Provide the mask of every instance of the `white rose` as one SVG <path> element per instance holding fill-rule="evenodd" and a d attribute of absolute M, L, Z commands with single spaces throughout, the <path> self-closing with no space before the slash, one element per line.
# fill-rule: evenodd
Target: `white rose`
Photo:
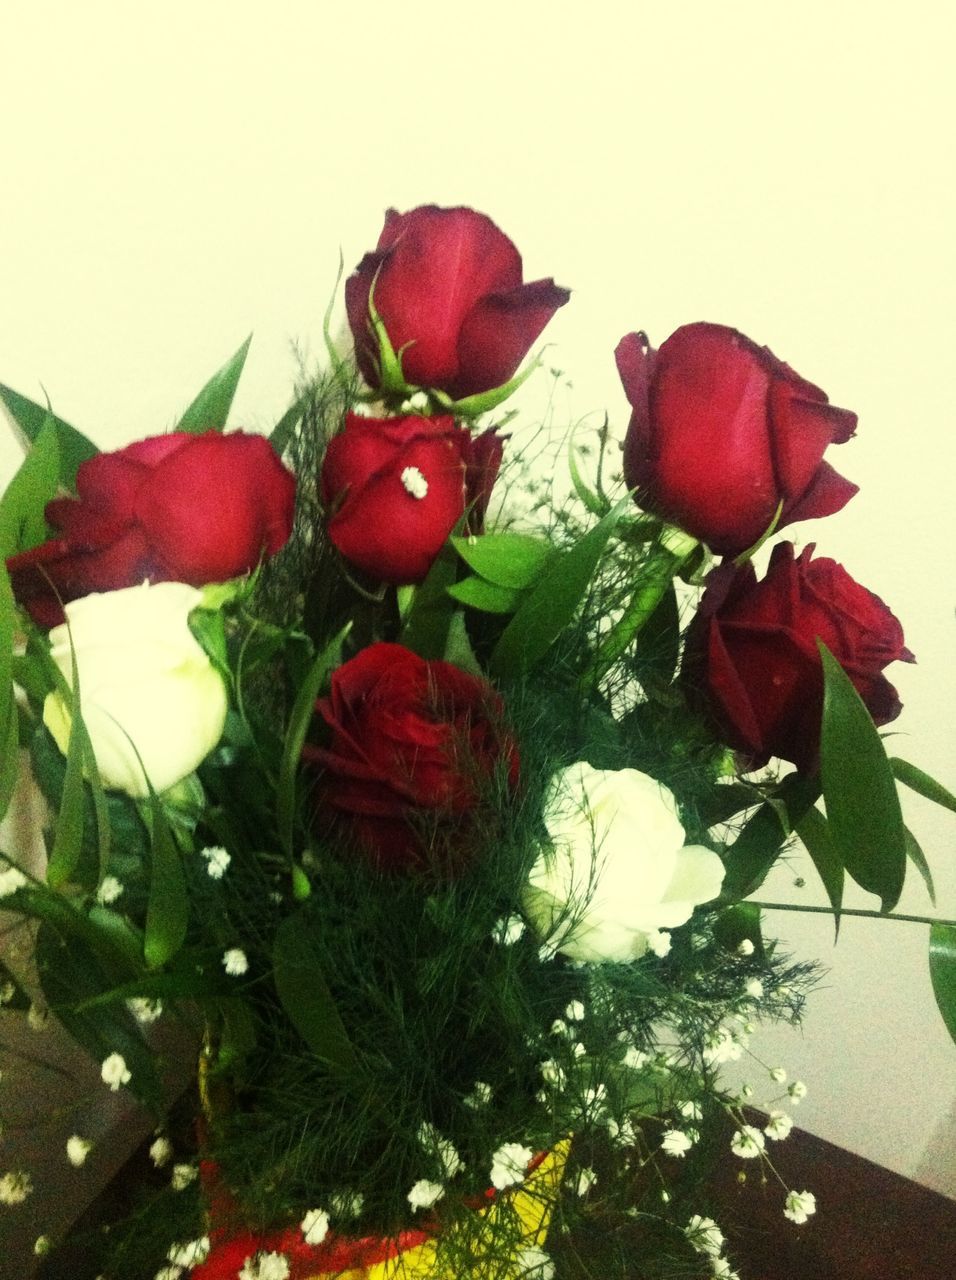
<path fill-rule="evenodd" d="M 524 897 L 524 905 L 539 934 L 564 954 L 577 962 L 625 962 L 640 957 L 652 946 L 659 949 L 660 931 L 686 923 L 696 906 L 717 896 L 724 877 L 724 866 L 717 854 L 701 846 L 686 846 L 673 794 L 654 779 L 634 769 L 599 770 L 580 762 L 557 772 L 550 783 L 542 814 L 553 846 L 541 852 L 531 872 Z"/>
<path fill-rule="evenodd" d="M 188 614 L 202 599 L 200 591 L 181 583 L 169 582 L 89 595 L 64 606 L 68 622 L 50 631 L 51 655 L 70 685 L 72 672 L 71 637 L 79 676 L 82 713 L 104 785 L 141 798 L 148 794 L 144 774 L 129 740 L 136 746 L 154 791 L 164 791 L 189 774 L 219 742 L 226 716 L 227 696 L 223 681 L 188 628 Z M 66 753 L 70 736 L 71 714 L 60 694 L 50 693 L 44 704 L 44 721 L 61 750 Z"/>

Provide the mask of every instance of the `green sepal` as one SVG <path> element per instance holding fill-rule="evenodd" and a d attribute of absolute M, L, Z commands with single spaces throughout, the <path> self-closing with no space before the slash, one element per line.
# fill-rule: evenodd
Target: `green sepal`
<path fill-rule="evenodd" d="M 294 837 L 296 806 L 296 782 L 303 745 L 314 713 L 314 704 L 319 692 L 333 670 L 342 662 L 342 647 L 351 627 L 350 622 L 316 655 L 307 675 L 300 685 L 290 717 L 284 742 L 277 786 L 276 807 L 278 833 L 281 846 L 291 863 L 294 856 Z"/>
<path fill-rule="evenodd" d="M 734 558 L 733 563 L 735 567 L 741 567 L 750 561 L 775 532 L 782 514 L 784 503 L 782 498 L 778 504 L 768 527 L 753 544 Z"/>
<path fill-rule="evenodd" d="M 929 944 L 929 967 L 936 1002 L 951 1037 L 956 1043 L 956 925 L 936 923 L 931 926 Z"/>
<path fill-rule="evenodd" d="M 460 418 L 475 418 L 497 407 L 512 395 L 540 366 L 542 357 L 536 356 L 524 370 L 501 386 L 457 400 L 452 400 L 445 394 L 431 389 L 430 393 L 446 411 Z"/>
<path fill-rule="evenodd" d="M 814 806 L 810 806 L 795 825 L 795 831 L 805 846 L 819 874 L 834 912 L 835 941 L 839 934 L 840 920 L 844 883 L 844 867 L 830 837 L 827 818 Z"/>
<path fill-rule="evenodd" d="M 561 633 L 570 623 L 587 590 L 609 540 L 619 520 L 632 501 L 629 493 L 592 529 L 571 549 L 555 555 L 500 637 L 491 656 L 489 665 L 492 675 L 500 679 L 519 675 L 541 660 Z"/>
<path fill-rule="evenodd" d="M 315 941 L 315 925 L 302 910 L 282 921 L 276 932 L 273 954 L 274 977 L 277 993 L 291 1021 L 314 1053 L 334 1069 L 348 1073 L 358 1069 L 358 1058 L 324 977 L 321 960 Z"/>
<path fill-rule="evenodd" d="M 174 429 L 180 432 L 199 434 L 211 430 L 220 432 L 224 429 L 252 339 L 251 333 L 233 356 L 212 376 L 185 411 Z"/>
<path fill-rule="evenodd" d="M 34 548 L 46 540 L 49 532 L 44 515 L 45 505 L 56 496 L 59 486 L 60 450 L 55 423 L 51 414 L 47 413 L 44 423 L 29 453 L 11 480 L 0 501 L 0 562 L 17 553 Z"/>
<path fill-rule="evenodd" d="M 895 779 L 873 719 L 842 666 L 818 638 L 824 674 L 824 698 L 820 748 L 822 783 L 830 835 L 836 856 L 859 886 L 880 897 L 884 913 L 891 911 L 898 902 L 903 887 L 906 865 L 906 837 Z"/>
<path fill-rule="evenodd" d="M 59 482 L 65 489 L 74 490 L 77 470 L 82 463 L 97 454 L 99 450 L 87 437 L 43 406 L 0 384 L 0 400 L 10 414 L 19 430 L 30 443 L 35 442 L 50 415 L 53 420 L 58 438 L 59 454 Z"/>
<path fill-rule="evenodd" d="M 889 764 L 895 778 L 920 795 L 938 805 L 956 813 L 956 796 L 941 784 L 917 767 L 898 757 L 890 757 Z"/>
<path fill-rule="evenodd" d="M 535 537 L 508 531 L 472 536 L 454 536 L 450 540 L 461 557 L 472 571 L 495 586 L 515 590 L 528 588 L 537 582 L 555 553 L 550 545 Z"/>
<path fill-rule="evenodd" d="M 378 273 L 377 271 L 369 292 L 368 306 L 369 324 L 379 349 L 378 368 L 380 393 L 386 398 L 395 397 L 406 398 L 414 394 L 417 389 L 406 382 L 402 368 L 401 357 L 402 351 L 396 352 L 382 320 L 374 304 L 374 291 Z"/>
<path fill-rule="evenodd" d="M 520 591 L 498 586 L 476 575 L 473 575 L 449 586 L 448 593 L 454 600 L 478 611 L 499 614 L 514 613 L 521 601 L 523 595 Z"/>
<path fill-rule="evenodd" d="M 818 777 L 794 773 L 782 780 L 774 796 L 768 798 L 749 820 L 725 856 L 725 875 L 721 896 L 723 901 L 736 901 L 749 896 L 760 887 L 777 858 L 781 848 L 822 792 Z"/>

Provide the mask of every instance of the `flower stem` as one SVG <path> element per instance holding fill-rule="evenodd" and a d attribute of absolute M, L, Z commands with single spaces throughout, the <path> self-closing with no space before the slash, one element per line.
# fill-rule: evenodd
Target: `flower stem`
<path fill-rule="evenodd" d="M 866 917 L 896 921 L 926 924 L 938 924 L 956 927 L 956 920 L 899 913 L 888 914 L 877 910 L 842 908 L 838 911 L 831 907 L 756 901 L 748 898 L 749 904 L 763 910 L 778 910 L 846 916 Z"/>

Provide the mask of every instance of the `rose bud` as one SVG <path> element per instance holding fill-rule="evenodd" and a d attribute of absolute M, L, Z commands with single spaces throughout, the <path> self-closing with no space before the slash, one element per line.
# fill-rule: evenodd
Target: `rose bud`
<path fill-rule="evenodd" d="M 252 570 L 263 556 L 272 556 L 287 542 L 292 526 L 296 482 L 265 438 L 241 432 L 222 434 L 212 431 L 197 435 L 179 432 L 148 438 L 114 452 L 99 454 L 81 464 L 76 475 L 77 497 L 57 498 L 46 505 L 46 518 L 59 532 L 58 536 L 7 561 L 15 594 L 39 625 L 52 626 L 63 619 L 59 600 L 69 601 L 93 592 L 114 590 L 143 582 L 179 581 L 196 586 L 223 581 Z"/>
<path fill-rule="evenodd" d="M 376 250 L 365 255 L 345 286 L 346 305 L 360 370 L 371 387 L 380 386 L 378 343 L 370 327 L 369 293 L 395 351 L 400 353 L 406 383 L 442 390 L 455 399 L 496 388 L 508 382 L 556 310 L 567 302 L 571 294 L 548 279 L 523 284 L 522 258 L 513 244 L 488 217 L 465 207 L 443 208 L 428 204 L 404 214 L 389 209 Z"/>
<path fill-rule="evenodd" d="M 372 419 L 348 413 L 343 430 L 329 442 L 322 470 L 322 495 L 328 513 L 327 528 L 331 541 L 348 562 L 381 581 L 397 584 L 419 583 L 424 579 L 446 539 L 468 510 L 471 530 L 478 531 L 500 465 L 503 441 L 492 430 L 475 438 L 449 416 Z"/>
<path fill-rule="evenodd" d="M 143 769 L 155 791 L 165 791 L 192 772 L 217 745 L 225 724 L 227 697 L 224 682 L 188 628 L 189 612 L 201 602 L 201 592 L 183 583 L 169 582 L 155 585 L 145 584 L 106 593 L 94 593 L 66 605 L 67 623 L 50 630 L 51 656 L 70 685 L 74 653 L 79 677 L 82 720 L 88 732 L 103 785 L 141 798 L 148 794 Z M 43 719 L 62 752 L 68 751 L 71 713 L 60 693 L 50 693 L 45 700 Z"/>
<path fill-rule="evenodd" d="M 748 756 L 751 769 L 763 766 L 772 755 L 790 761 L 807 772 L 817 767 L 823 700 L 823 668 L 816 641 L 819 637 L 844 669 L 879 727 L 895 719 L 902 708 L 895 690 L 882 673 L 889 662 L 915 660 L 905 645 L 901 625 L 880 598 L 855 582 L 842 566 L 829 558 L 812 559 L 813 544 L 807 545 L 795 559 L 792 543 L 777 544 L 764 579 L 759 583 L 750 563 L 736 570 L 729 564 L 714 571 L 689 632 L 683 673 L 712 711 L 725 742 Z"/>
<path fill-rule="evenodd" d="M 511 786 L 517 785 L 519 763 L 516 749 L 503 724 L 501 700 L 490 685 L 441 660 L 427 661 L 399 644 L 378 643 L 363 650 L 333 673 L 329 697 L 317 701 L 315 709 L 332 731 L 328 748 L 305 746 L 304 758 L 323 767 L 317 797 L 320 809 L 336 809 L 370 860 L 384 870 L 403 871 L 429 867 L 446 875 L 461 869 L 473 853 L 470 822 L 481 806 L 482 793 L 502 767 Z"/>
<path fill-rule="evenodd" d="M 777 527 L 839 511 L 858 489 L 822 460 L 827 446 L 846 442 L 854 433 L 857 415 L 829 404 L 826 395 L 769 352 L 730 327 L 698 322 L 679 329 L 654 352 L 643 334 L 629 333 L 619 344 L 614 355 L 632 412 L 624 446 L 623 475 L 642 506 L 704 542 L 717 554 L 736 555 L 754 545 L 770 528 L 780 507 Z"/>

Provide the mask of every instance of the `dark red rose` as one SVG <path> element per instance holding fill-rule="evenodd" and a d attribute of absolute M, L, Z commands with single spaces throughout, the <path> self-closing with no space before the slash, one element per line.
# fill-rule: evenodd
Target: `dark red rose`
<path fill-rule="evenodd" d="M 855 433 L 856 414 L 830 405 L 823 391 L 803 379 L 770 352 L 730 327 L 698 322 L 678 329 L 656 352 L 643 334 L 633 333 L 620 340 L 615 357 L 632 413 L 624 448 L 624 476 L 629 487 L 637 487 L 640 504 L 698 538 L 717 553 L 735 555 L 752 546 L 767 531 L 782 501 L 778 527 L 839 511 L 858 489 L 822 460 L 827 446 L 846 442 Z"/>
<path fill-rule="evenodd" d="M 736 570 L 729 563 L 714 571 L 688 634 L 685 676 L 706 697 L 728 745 L 745 752 L 756 769 L 774 755 L 809 771 L 817 764 L 823 697 L 822 663 L 816 641 L 822 640 L 847 673 L 878 726 L 891 722 L 902 710 L 896 691 L 881 672 L 890 662 L 915 660 L 905 645 L 901 625 L 881 599 L 854 581 L 841 565 L 829 558 L 812 559 L 813 544 L 807 545 L 795 559 L 792 543 L 777 544 L 764 579 L 759 583 L 750 563 Z"/>
<path fill-rule="evenodd" d="M 549 279 L 523 284 L 522 260 L 516 248 L 489 218 L 469 208 L 440 208 L 429 204 L 401 215 L 390 208 L 376 250 L 365 255 L 345 286 L 346 305 L 360 369 L 371 386 L 379 386 L 377 344 L 369 329 L 369 295 L 374 283 L 374 304 L 396 352 L 401 350 L 404 375 L 409 384 L 443 390 L 455 399 L 498 387 L 510 379 L 556 310 L 568 301 L 570 293 Z"/>
<path fill-rule="evenodd" d="M 82 463 L 76 475 L 77 497 L 57 498 L 46 505 L 46 520 L 60 532 L 58 537 L 8 560 L 15 595 L 41 626 L 53 626 L 64 619 L 56 594 L 65 602 L 95 592 L 119 589 L 144 581 L 177 581 L 199 586 L 235 577 L 254 568 L 262 556 L 273 555 L 287 542 L 292 526 L 296 482 L 265 438 L 237 431 L 225 435 L 212 431 L 198 435 L 175 433 L 151 437 L 114 452 L 100 454 Z"/>
<path fill-rule="evenodd" d="M 398 584 L 421 583 L 455 525 L 469 509 L 469 527 L 478 531 L 502 458 L 502 440 L 492 430 L 476 437 L 448 416 L 372 419 L 348 414 L 342 432 L 330 440 L 322 468 L 322 492 L 328 515 L 327 526 L 330 539 L 347 561 L 382 581 Z"/>
<path fill-rule="evenodd" d="M 304 757 L 322 766 L 318 803 L 338 811 L 370 858 L 385 870 L 406 870 L 429 866 L 446 873 L 460 869 L 473 853 L 468 833 L 486 787 L 502 764 L 512 786 L 517 784 L 519 756 L 503 723 L 501 699 L 489 685 L 446 662 L 424 660 L 399 644 L 377 643 L 362 651 L 332 674 L 330 697 L 317 701 L 316 710 L 332 731 L 328 748 L 305 747 Z"/>

